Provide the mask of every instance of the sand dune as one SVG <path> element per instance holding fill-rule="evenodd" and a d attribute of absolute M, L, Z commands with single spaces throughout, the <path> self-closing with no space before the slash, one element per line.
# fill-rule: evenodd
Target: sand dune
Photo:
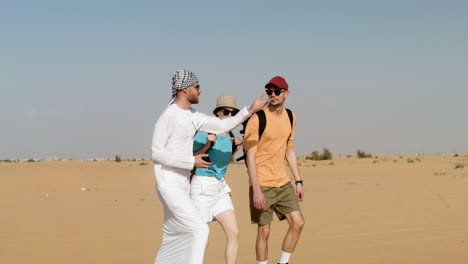
<path fill-rule="evenodd" d="M 305 200 L 301 205 L 307 222 L 301 240 L 290 263 L 351 264 L 384 263 L 468 264 L 468 154 L 455 157 L 447 155 L 399 156 L 384 156 L 368 159 L 358 159 L 354 157 L 340 157 L 330 161 L 312 161 L 300 160 L 300 170 L 305 182 Z M 50 161 L 46 162 L 0 163 L 0 209 L 0 263 L 113 263 L 152 263 L 160 242 L 162 221 L 161 206 L 154 191 L 155 182 L 151 162 L 73 161 Z M 256 226 L 250 224 L 247 195 L 248 180 L 244 164 L 230 164 L 227 178 L 232 190 L 240 227 L 240 242 L 238 263 L 255 263 L 254 245 Z M 205 264 L 224 263 L 223 256 L 225 241 L 224 235 L 217 222 L 212 224 Z M 270 263 L 275 263 L 279 255 L 281 243 L 287 224 L 274 219 L 270 240 Z M 464 168 L 455 168 L 457 164 L 464 164 Z"/>

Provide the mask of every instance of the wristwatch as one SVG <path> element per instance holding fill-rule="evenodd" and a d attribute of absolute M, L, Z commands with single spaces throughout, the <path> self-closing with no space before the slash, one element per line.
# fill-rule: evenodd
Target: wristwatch
<path fill-rule="evenodd" d="M 303 184 L 303 180 L 299 180 L 295 181 L 295 183 L 296 185 L 300 183 L 302 186 Z"/>

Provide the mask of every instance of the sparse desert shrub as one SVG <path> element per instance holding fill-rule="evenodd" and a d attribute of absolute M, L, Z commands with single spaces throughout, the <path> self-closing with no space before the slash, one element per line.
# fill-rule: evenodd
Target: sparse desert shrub
<path fill-rule="evenodd" d="M 397 160 L 393 160 L 394 163 L 397 163 L 399 161 Z"/>
<path fill-rule="evenodd" d="M 333 159 L 333 156 L 331 152 L 328 148 L 324 148 L 323 151 L 323 152 L 320 156 L 321 160 L 329 160 Z"/>
<path fill-rule="evenodd" d="M 121 162 L 122 160 L 120 156 L 118 155 L 116 155 L 115 158 L 115 162 Z"/>
<path fill-rule="evenodd" d="M 320 160 L 320 158 L 319 151 L 313 151 L 310 156 L 306 156 L 306 159 L 311 160 Z"/>
<path fill-rule="evenodd" d="M 373 164 L 378 163 L 378 160 L 373 160 Z"/>
<path fill-rule="evenodd" d="M 407 161 L 407 163 L 414 163 L 414 160 L 410 158 L 408 158 Z"/>
<path fill-rule="evenodd" d="M 35 160 L 33 159 L 28 159 L 27 162 L 35 162 Z"/>
<path fill-rule="evenodd" d="M 464 164 L 458 163 L 460 164 L 456 164 L 455 167 L 455 169 L 460 169 L 464 168 Z"/>
<path fill-rule="evenodd" d="M 370 154 L 368 154 L 361 150 L 357 150 L 357 157 L 360 158 L 372 158 L 372 155 Z"/>
<path fill-rule="evenodd" d="M 421 162 L 421 159 L 417 158 L 416 157 L 415 161 Z"/>
<path fill-rule="evenodd" d="M 457 157 L 459 156 L 459 155 L 457 153 L 452 156 Z"/>
<path fill-rule="evenodd" d="M 146 162 L 140 162 L 139 165 L 141 166 L 148 165 L 148 163 Z"/>
<path fill-rule="evenodd" d="M 3 160 L 0 160 L 0 162 L 13 162 L 11 160 L 7 159 Z"/>
<path fill-rule="evenodd" d="M 330 162 L 329 165 L 333 165 L 331 166 L 335 165 L 334 162 Z"/>
<path fill-rule="evenodd" d="M 313 151 L 310 156 L 306 156 L 306 159 L 311 160 L 329 160 L 333 159 L 333 155 L 329 149 L 325 148 L 324 147 L 322 155 L 318 152 L 320 151 Z"/>

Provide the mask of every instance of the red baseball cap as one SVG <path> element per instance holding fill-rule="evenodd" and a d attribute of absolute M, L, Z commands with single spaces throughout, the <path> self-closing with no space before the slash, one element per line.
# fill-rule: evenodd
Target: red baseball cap
<path fill-rule="evenodd" d="M 285 79 L 280 76 L 274 76 L 265 86 L 265 88 L 269 88 L 270 85 L 274 85 L 278 87 L 279 88 L 283 89 L 288 90 L 288 85 Z"/>

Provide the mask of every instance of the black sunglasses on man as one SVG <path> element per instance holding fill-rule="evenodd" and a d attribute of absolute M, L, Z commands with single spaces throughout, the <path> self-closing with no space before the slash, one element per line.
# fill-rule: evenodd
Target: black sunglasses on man
<path fill-rule="evenodd" d="M 266 92 L 268 96 L 270 96 L 274 93 L 277 97 L 278 96 L 284 91 L 286 90 L 282 89 L 279 89 L 280 88 L 276 89 L 268 89 L 264 91 Z"/>

